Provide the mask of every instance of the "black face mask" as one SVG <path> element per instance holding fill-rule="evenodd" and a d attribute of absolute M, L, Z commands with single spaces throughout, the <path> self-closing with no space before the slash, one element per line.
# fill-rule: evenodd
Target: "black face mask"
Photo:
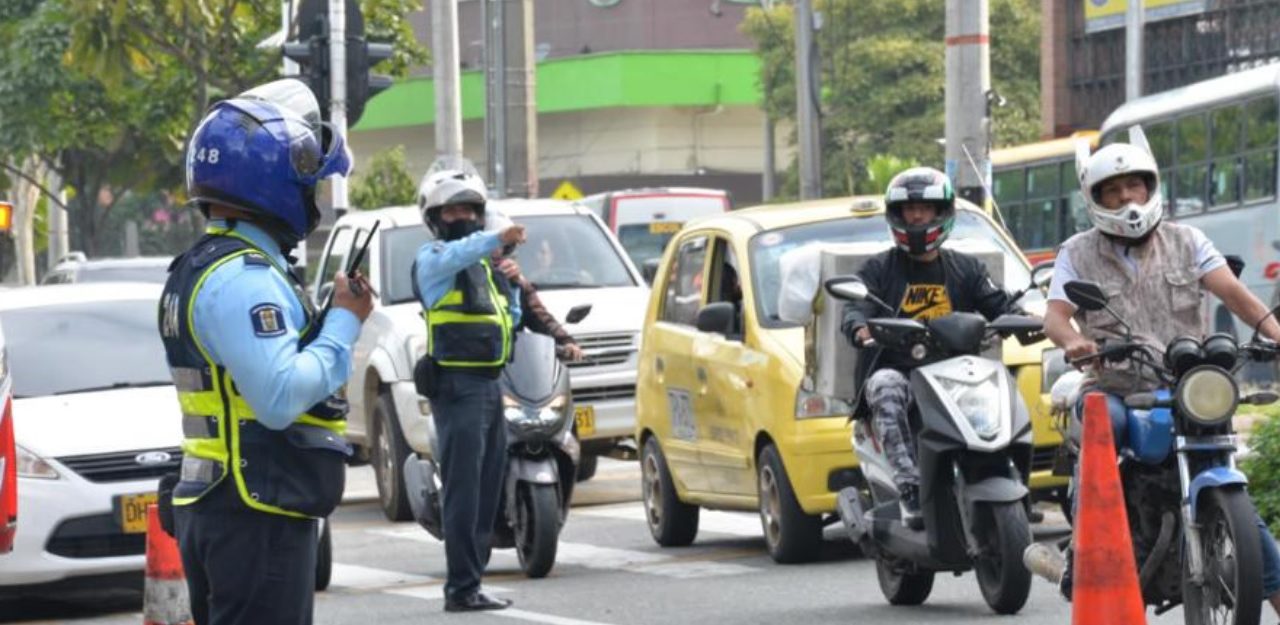
<path fill-rule="evenodd" d="M 446 241 L 450 241 L 464 238 L 482 229 L 481 224 L 477 220 L 464 219 L 447 223 L 443 223 L 441 230 L 442 238 Z"/>

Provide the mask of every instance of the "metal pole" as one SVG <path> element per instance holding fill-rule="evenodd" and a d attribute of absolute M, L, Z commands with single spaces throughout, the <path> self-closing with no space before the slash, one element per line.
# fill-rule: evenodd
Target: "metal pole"
<path fill-rule="evenodd" d="M 456 0 L 431 0 L 433 71 L 435 90 L 435 140 L 437 157 L 458 157 L 462 155 L 462 130 L 459 82 L 459 47 Z"/>
<path fill-rule="evenodd" d="M 346 64 L 346 5 L 344 0 L 328 0 L 330 35 L 329 39 L 330 65 L 330 121 L 345 141 L 347 137 L 347 127 L 346 104 L 347 95 Z M 332 195 L 332 205 L 335 211 L 349 208 L 347 177 L 337 176 L 332 179 L 331 187 Z"/>
<path fill-rule="evenodd" d="M 1141 0 L 1129 0 L 1126 11 L 1126 44 L 1125 85 L 1126 101 L 1130 101 L 1141 97 L 1143 90 L 1143 59 L 1144 37 L 1144 23 L 1143 4 Z"/>
<path fill-rule="evenodd" d="M 510 12 L 504 16 L 506 65 L 504 96 L 508 111 L 505 117 L 506 125 L 504 138 L 508 145 L 505 167 L 508 186 L 505 195 L 529 198 L 537 196 L 537 172 L 536 64 L 533 46 L 534 18 L 534 0 L 505 0 L 505 9 Z"/>
<path fill-rule="evenodd" d="M 795 0 L 795 45 L 797 102 L 797 116 L 799 151 L 799 188 L 801 200 L 822 197 L 821 176 L 821 140 L 820 123 L 816 95 L 818 91 L 817 78 L 813 62 L 815 57 L 813 32 L 814 18 L 810 0 Z"/>
<path fill-rule="evenodd" d="M 284 36 L 283 41 L 289 41 L 291 33 L 292 11 L 292 0 L 282 0 L 282 24 Z M 286 56 L 282 54 L 282 76 L 293 76 L 299 74 L 299 67 L 297 63 Z"/>
<path fill-rule="evenodd" d="M 486 139 L 489 180 L 494 197 L 505 197 L 507 188 L 507 153 L 506 60 L 504 16 L 505 0 L 484 0 L 486 28 L 485 46 L 486 64 Z"/>
<path fill-rule="evenodd" d="M 987 208 L 987 191 L 991 178 L 989 120 L 990 75 L 989 64 L 989 13 L 988 0 L 948 0 L 946 11 L 945 165 L 947 174 L 957 189 L 958 195 L 983 208 Z"/>
<path fill-rule="evenodd" d="M 47 268 L 52 269 L 59 259 L 69 250 L 68 239 L 67 216 L 66 211 L 52 202 L 47 205 L 48 215 Z M 65 205 L 67 201 L 67 196 L 61 177 L 51 172 L 49 179 L 49 188 L 59 194 L 59 200 Z"/>
<path fill-rule="evenodd" d="M 776 181 L 775 126 L 773 118 L 766 113 L 764 120 L 764 160 L 762 176 L 762 201 L 770 201 L 776 194 Z"/>

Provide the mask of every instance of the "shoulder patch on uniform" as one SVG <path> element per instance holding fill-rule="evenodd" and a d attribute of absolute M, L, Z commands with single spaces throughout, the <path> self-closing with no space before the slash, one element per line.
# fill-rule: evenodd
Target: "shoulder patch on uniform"
<path fill-rule="evenodd" d="M 271 337 L 283 335 L 286 331 L 283 310 L 279 305 L 271 303 L 261 303 L 251 308 L 250 313 L 255 335 L 261 337 Z"/>
<path fill-rule="evenodd" d="M 271 261 L 264 255 L 256 253 L 249 253 L 244 256 L 244 263 L 246 267 L 271 267 Z"/>

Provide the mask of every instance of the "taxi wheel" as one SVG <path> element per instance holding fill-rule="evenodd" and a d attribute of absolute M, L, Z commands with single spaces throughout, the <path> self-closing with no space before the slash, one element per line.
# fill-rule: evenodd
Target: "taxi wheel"
<path fill-rule="evenodd" d="M 812 561 L 818 558 L 822 543 L 822 518 L 804 513 L 797 500 L 776 448 L 769 444 L 762 451 L 758 460 L 758 491 L 761 522 L 770 556 L 778 563 L 798 563 Z"/>
<path fill-rule="evenodd" d="M 683 502 L 679 499 L 665 458 L 655 437 L 651 437 L 645 442 L 642 463 L 642 492 L 647 524 L 654 539 L 659 545 L 667 547 L 686 546 L 694 541 L 698 528 L 700 508 Z"/>
<path fill-rule="evenodd" d="M 375 475 L 380 504 L 387 519 L 394 522 L 412 520 L 412 515 L 402 469 L 410 451 L 401 433 L 395 417 L 394 404 L 390 394 L 380 393 L 374 407 L 370 425 L 371 461 Z"/>

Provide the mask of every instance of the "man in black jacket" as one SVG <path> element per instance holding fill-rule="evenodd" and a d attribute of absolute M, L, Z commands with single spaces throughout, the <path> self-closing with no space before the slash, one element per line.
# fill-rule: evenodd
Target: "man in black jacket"
<path fill-rule="evenodd" d="M 941 247 L 953 228 L 956 213 L 953 188 L 943 172 L 922 167 L 904 170 L 890 181 L 885 197 L 886 215 L 895 246 L 867 261 L 857 273 L 872 294 L 896 309 L 897 317 L 925 321 L 956 312 L 979 312 L 989 319 L 1017 309 L 1007 293 L 992 281 L 984 265 L 977 258 Z M 864 381 L 855 415 L 863 418 L 869 411 L 872 428 L 894 470 L 894 479 L 900 491 L 903 523 L 916 529 L 922 525 L 914 445 L 906 445 L 910 432 L 908 412 L 912 399 L 906 374 L 916 365 L 908 356 L 875 349 L 861 359 L 857 379 Z M 846 303 L 841 328 L 849 342 L 858 348 L 871 338 L 866 320 L 889 314 L 870 301 Z"/>

